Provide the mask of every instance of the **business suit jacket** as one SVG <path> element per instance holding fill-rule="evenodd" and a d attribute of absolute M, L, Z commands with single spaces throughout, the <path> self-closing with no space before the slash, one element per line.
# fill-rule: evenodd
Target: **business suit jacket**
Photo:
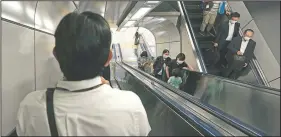
<path fill-rule="evenodd" d="M 224 44 L 229 32 L 229 21 L 225 21 L 227 22 L 222 23 L 220 26 L 215 39 L 214 42 L 219 44 L 218 45 L 219 50 L 223 48 L 222 45 L 224 45 Z M 235 37 L 239 36 L 239 31 L 240 23 L 236 22 L 235 25 L 233 34 L 233 38 L 232 39 Z"/>
<path fill-rule="evenodd" d="M 242 41 L 244 39 L 240 36 L 234 38 L 233 39 L 229 45 L 228 46 L 228 50 L 229 50 L 226 55 L 226 58 L 227 62 L 231 63 L 233 60 L 233 56 L 240 50 Z M 247 63 L 253 58 L 255 46 L 256 46 L 256 42 L 254 40 L 250 39 L 246 48 L 244 52 L 243 56 L 245 56 L 245 63 Z"/>

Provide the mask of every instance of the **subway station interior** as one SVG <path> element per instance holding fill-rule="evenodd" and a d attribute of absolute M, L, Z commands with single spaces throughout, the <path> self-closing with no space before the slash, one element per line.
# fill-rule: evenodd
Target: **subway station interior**
<path fill-rule="evenodd" d="M 113 57 L 110 63 L 110 85 L 114 88 L 131 91 L 137 94 L 140 98 L 146 111 L 151 128 L 150 136 L 280 136 L 280 1 L 226 1 L 228 10 L 232 13 L 237 11 L 240 15 L 239 22 L 239 36 L 242 37 L 245 30 L 250 29 L 254 31 L 253 39 L 256 45 L 253 56 L 238 78 L 234 79 L 221 76 L 222 71 L 211 64 L 215 36 L 220 32 L 217 19 L 211 30 L 212 35 L 200 35 L 199 31 L 203 18 L 202 1 L 134 1 L 118 0 L 62 1 L 5 1 L 1 0 L 1 30 L 2 34 L 1 51 L 1 124 L 1 136 L 16 136 L 17 112 L 21 102 L 28 93 L 39 90 L 44 90 L 51 87 L 55 87 L 58 80 L 64 78 L 53 52 L 55 42 L 54 33 L 59 22 L 67 13 L 89 11 L 100 14 L 106 19 L 110 26 L 112 34 L 112 46 Z M 183 83 L 181 89 L 175 88 L 165 82 L 154 77 L 152 73 L 145 72 L 138 67 L 138 59 L 143 51 L 147 51 L 147 56 L 154 60 L 161 55 L 164 49 L 169 50 L 170 59 L 176 59 L 179 53 L 185 53 L 185 62 L 193 68 L 193 70 L 184 70 L 182 79 Z M 221 20 L 229 21 L 229 16 L 223 15 Z M 136 32 L 139 33 L 136 39 Z"/>

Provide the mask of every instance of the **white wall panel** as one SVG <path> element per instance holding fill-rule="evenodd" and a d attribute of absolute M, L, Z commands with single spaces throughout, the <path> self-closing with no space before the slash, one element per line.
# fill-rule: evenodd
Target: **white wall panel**
<path fill-rule="evenodd" d="M 2 135 L 6 135 L 14 129 L 16 125 L 16 117 L 19 105 L 23 98 L 30 92 L 35 90 L 34 81 L 35 81 L 34 77 L 34 43 L 33 39 L 34 37 L 34 33 L 32 30 L 2 21 L 2 37 L 2 98 Z"/>
<path fill-rule="evenodd" d="M 156 43 L 156 50 L 157 56 L 162 56 L 162 53 L 164 49 L 166 49 L 170 50 L 169 47 L 169 43 L 159 43 L 161 44 Z"/>
<path fill-rule="evenodd" d="M 199 61 L 198 60 L 196 51 L 194 50 L 193 49 L 191 41 L 191 39 L 189 39 L 189 36 L 183 20 L 182 21 L 182 25 L 180 26 L 182 38 L 182 51 L 186 56 L 186 60 L 196 71 L 200 71 L 198 65 Z"/>
<path fill-rule="evenodd" d="M 275 80 L 271 82 L 270 81 L 270 86 L 274 88 L 280 89 L 280 78 L 279 78 Z"/>
<path fill-rule="evenodd" d="M 52 52 L 55 45 L 55 40 L 53 36 L 39 32 L 35 32 L 35 53 L 36 73 L 36 90 L 44 90 L 49 87 L 55 87 L 57 81 L 63 77 L 63 75 L 60 70 L 59 65 Z"/>
<path fill-rule="evenodd" d="M 169 43 L 170 55 L 171 58 L 173 59 L 177 58 L 176 57 L 180 52 L 180 42 L 179 41 L 177 42 L 173 42 Z"/>

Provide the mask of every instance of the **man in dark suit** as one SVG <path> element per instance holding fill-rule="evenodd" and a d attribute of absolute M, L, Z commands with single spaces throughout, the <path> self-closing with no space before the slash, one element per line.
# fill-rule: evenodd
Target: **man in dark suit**
<path fill-rule="evenodd" d="M 241 70 L 248 65 L 248 62 L 253 58 L 255 46 L 256 46 L 256 42 L 255 41 L 251 39 L 253 37 L 254 31 L 250 29 L 248 29 L 244 31 L 244 33 L 243 37 L 235 37 L 228 46 L 228 51 L 226 55 L 226 59 L 228 63 L 228 65 L 224 72 L 223 71 L 223 76 L 226 77 L 236 79 L 238 78 L 238 75 Z M 235 60 L 234 57 L 236 55 L 241 57 L 241 60 Z"/>
<path fill-rule="evenodd" d="M 227 46 L 231 41 L 234 37 L 239 36 L 239 31 L 240 23 L 236 22 L 239 20 L 240 16 L 240 14 L 236 12 L 235 12 L 231 14 L 231 18 L 229 21 L 222 23 L 217 34 L 214 42 L 214 46 L 218 48 L 220 53 L 220 59 L 218 63 L 215 65 L 219 68 L 221 68 L 221 66 L 225 67 L 227 63 L 225 59 L 225 56 L 227 52 L 228 51 Z"/>

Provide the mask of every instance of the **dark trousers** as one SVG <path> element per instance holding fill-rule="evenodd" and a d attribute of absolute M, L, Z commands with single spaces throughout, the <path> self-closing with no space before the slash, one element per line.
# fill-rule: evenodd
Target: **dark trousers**
<path fill-rule="evenodd" d="M 160 80 L 162 80 L 162 76 L 157 74 L 155 74 L 155 77 Z"/>
<path fill-rule="evenodd" d="M 219 26 L 224 22 L 228 20 L 228 17 L 224 14 L 218 14 L 215 22 L 215 29 L 218 33 L 219 31 Z"/>
<path fill-rule="evenodd" d="M 227 64 L 226 58 L 225 57 L 228 51 L 228 48 L 227 47 L 230 42 L 231 41 L 224 41 L 223 43 L 219 45 L 220 49 L 220 58 L 217 64 L 218 67 L 222 67 L 220 66 L 222 65 L 226 66 Z"/>
<path fill-rule="evenodd" d="M 240 71 L 232 67 L 228 67 L 227 69 L 226 67 L 222 74 L 223 77 L 226 77 L 232 79 L 237 79 L 239 77 Z"/>

